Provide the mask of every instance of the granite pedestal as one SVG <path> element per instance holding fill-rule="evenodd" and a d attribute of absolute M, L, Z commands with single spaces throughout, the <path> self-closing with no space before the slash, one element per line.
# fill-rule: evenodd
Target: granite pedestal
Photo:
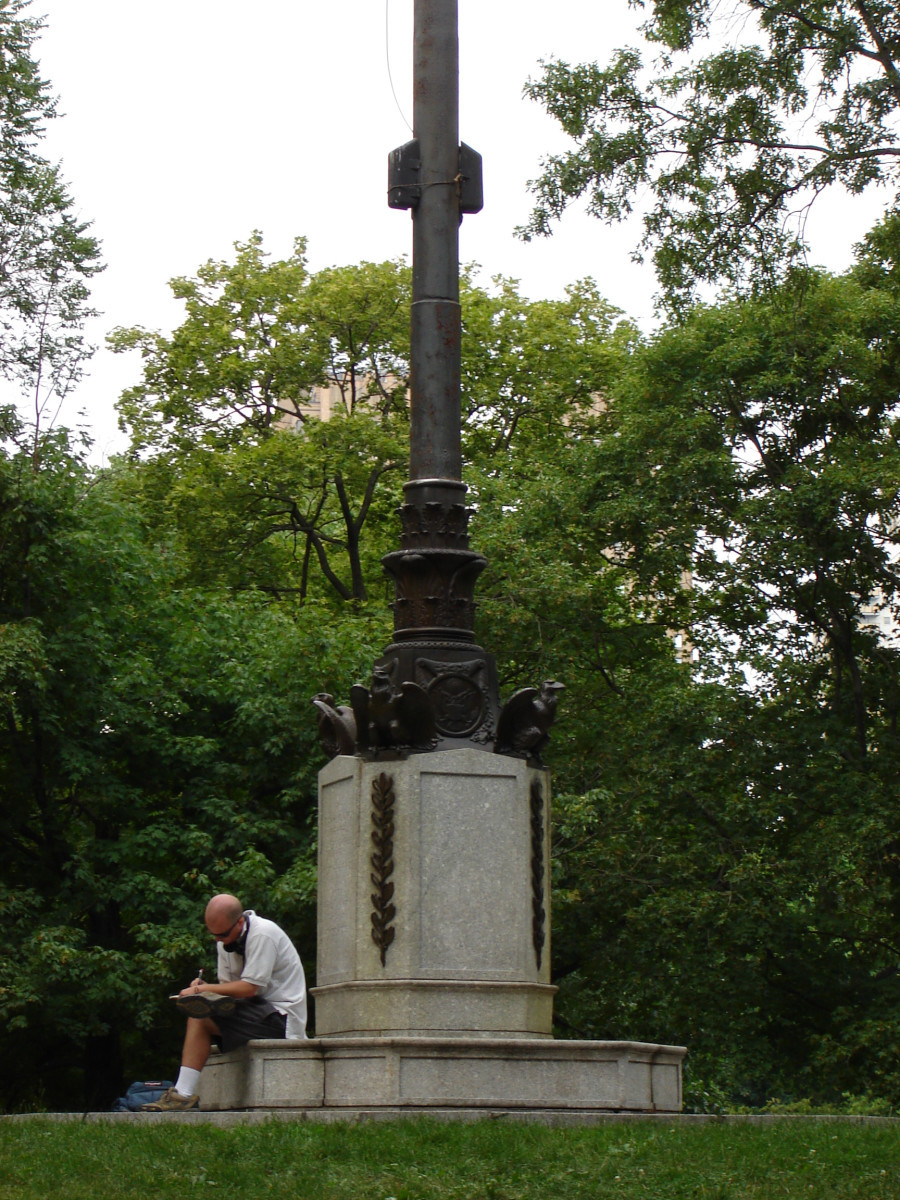
<path fill-rule="evenodd" d="M 549 968 L 549 774 L 518 759 L 467 748 L 373 762 L 345 755 L 334 759 L 320 772 L 317 986 L 314 990 L 316 1037 L 303 1042 L 261 1041 L 210 1059 L 200 1078 L 201 1107 L 208 1109 L 379 1109 L 403 1111 L 454 1110 L 679 1112 L 683 1048 L 649 1043 L 551 1040 L 553 994 Z"/>
<path fill-rule="evenodd" d="M 337 757 L 320 773 L 317 987 L 314 991 L 317 1035 L 348 1037 L 550 1037 L 553 995 L 549 967 L 549 775 L 516 759 L 466 749 L 416 755 L 392 762 L 367 762 L 355 757 Z"/>

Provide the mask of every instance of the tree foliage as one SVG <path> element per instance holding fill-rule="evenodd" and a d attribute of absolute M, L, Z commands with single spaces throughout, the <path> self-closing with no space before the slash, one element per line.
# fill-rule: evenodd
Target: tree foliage
<path fill-rule="evenodd" d="M 854 269 L 836 278 L 803 266 L 802 212 L 823 189 L 897 185 L 900 28 L 895 5 L 848 2 L 801 6 L 758 0 L 727 6 L 663 2 L 652 4 L 643 33 L 658 57 L 648 65 L 636 50 L 621 50 L 608 66 L 550 63 L 530 89 L 576 143 L 570 152 L 545 161 L 528 236 L 547 232 L 569 202 L 585 196 L 594 215 L 613 222 L 644 206 L 643 250 L 651 252 L 674 323 L 634 350 L 597 418 L 594 436 L 582 440 L 574 490 L 584 515 L 578 551 L 593 547 L 628 580 L 619 601 L 647 622 L 682 632 L 693 663 L 678 673 L 642 648 L 641 670 L 616 672 L 624 706 L 606 704 L 595 772 L 557 798 L 555 946 L 559 1021 L 583 1036 L 653 1036 L 689 1044 L 689 1097 L 698 1106 L 810 1095 L 833 1104 L 850 1093 L 895 1097 L 900 975 L 898 967 L 898 644 L 895 624 L 870 625 L 872 611 L 896 618 L 898 607 L 898 217 L 894 210 L 867 236 Z M 726 285 L 726 299 L 712 307 L 692 302 L 700 284 Z"/>
<path fill-rule="evenodd" d="M 307 274 L 302 238 L 288 261 L 268 262 L 258 233 L 237 247 L 234 261 L 207 263 L 193 279 L 175 279 L 172 291 L 185 302 L 186 318 L 170 337 L 137 329 L 118 329 L 110 339 L 115 350 L 141 350 L 144 377 L 120 398 L 121 423 L 131 436 L 131 453 L 143 463 L 139 476 L 173 517 L 185 559 L 205 577 L 280 591 L 366 601 L 381 580 L 380 559 L 395 542 L 395 514 L 408 457 L 408 413 L 410 272 L 403 262 L 367 263 Z M 587 281 L 571 287 L 564 301 L 528 301 L 512 280 L 497 279 L 491 291 L 476 285 L 469 273 L 463 281 L 464 344 L 463 373 L 465 455 L 474 464 L 509 465 L 514 458 L 537 470 L 536 458 L 574 433 L 580 417 L 588 416 L 636 333 Z M 329 420 L 310 417 L 310 402 L 316 389 L 328 389 L 333 402 Z M 554 370 L 545 371 L 547 353 L 553 353 Z"/>
<path fill-rule="evenodd" d="M 687 1043 L 689 1103 L 701 1107 L 804 1096 L 833 1103 L 846 1093 L 893 1097 L 899 1079 L 890 1049 L 899 1033 L 898 649 L 860 625 L 867 603 L 896 604 L 897 425 L 898 219 L 875 228 L 845 276 L 798 270 L 766 296 L 701 307 L 645 340 L 585 282 L 557 301 L 527 302 L 509 280 L 487 290 L 465 283 L 464 430 L 473 542 L 490 563 L 479 584 L 478 639 L 497 656 L 503 695 L 550 677 L 567 684 L 550 748 L 555 790 L 553 969 L 559 1034 Z M 321 763 L 308 698 L 322 689 L 344 699 L 391 638 L 387 604 L 347 600 L 312 556 L 305 574 L 271 496 L 306 502 L 340 473 L 357 507 L 378 455 L 405 457 L 403 406 L 376 392 L 335 420 L 265 430 L 239 419 L 218 444 L 219 412 L 180 432 L 175 417 L 157 445 L 91 473 L 60 437 L 43 439 L 40 460 L 11 450 L 3 457 L 0 535 L 0 789 L 4 795 L 0 895 L 13 950 L 0 977 L 6 1104 L 25 1105 L 23 1044 L 60 1105 L 77 1103 L 84 1078 L 89 1102 L 102 1107 L 119 1089 L 119 1072 L 159 1074 L 179 1039 L 162 997 L 204 954 L 198 912 L 211 889 L 232 888 L 285 921 L 313 973 L 314 775 Z M 380 555 L 395 545 L 394 489 L 379 485 L 359 540 L 364 586 L 374 596 Z M 331 272 L 323 327 L 356 330 L 368 269 Z M 403 367 L 387 322 L 359 359 Z"/>
<path fill-rule="evenodd" d="M 52 424 L 60 404 L 79 377 L 90 350 L 83 339 L 83 323 L 89 312 L 89 278 L 100 269 L 98 243 L 78 219 L 58 167 L 49 163 L 39 152 L 44 122 L 55 116 L 55 104 L 34 56 L 34 47 L 42 22 L 27 14 L 28 0 L 0 0 L 0 335 L 0 376 L 10 385 L 17 403 L 26 398 L 36 427 Z"/>
<path fill-rule="evenodd" d="M 119 403 L 120 425 L 130 435 L 132 452 L 187 452 L 262 441 L 277 428 L 292 430 L 308 421 L 313 388 L 331 386 L 339 396 L 339 407 L 347 417 L 372 406 L 385 416 L 404 407 L 408 360 L 409 269 L 400 261 L 327 269 L 311 277 L 306 266 L 306 240 L 298 237 L 289 258 L 269 262 L 260 233 L 255 231 L 245 243 L 236 242 L 234 262 L 210 261 L 199 268 L 196 277 L 171 280 L 172 294 L 185 305 L 185 319 L 170 337 L 137 327 L 116 329 L 108 339 L 114 351 L 139 350 L 143 361 L 143 379 L 123 393 Z"/>
<path fill-rule="evenodd" d="M 661 596 L 678 596 L 677 579 L 684 570 L 693 574 L 691 623 L 696 637 L 720 638 L 723 631 L 739 636 L 746 660 L 762 674 L 779 649 L 804 655 L 809 644 L 826 646 L 834 664 L 835 682 L 853 712 L 854 756 L 866 757 L 868 722 L 857 660 L 872 650 L 860 626 L 863 606 L 875 597 L 887 607 L 896 606 L 900 595 L 894 544 L 900 508 L 897 408 L 900 362 L 893 332 L 898 314 L 896 294 L 864 285 L 852 274 L 840 279 L 805 271 L 770 298 L 696 309 L 681 327 L 663 332 L 636 356 L 605 419 L 606 435 L 597 450 L 602 488 L 596 495 L 597 510 L 647 591 L 657 586 Z"/>
<path fill-rule="evenodd" d="M 631 601 L 689 637 L 700 662 L 680 683 L 660 671 L 650 696 L 630 693 L 631 714 L 610 728 L 615 754 L 590 790 L 559 799 L 557 935 L 561 1015 L 585 1033 L 636 1037 L 649 1018 L 660 1036 L 691 1045 L 692 1097 L 697 1104 L 811 1094 L 835 1103 L 846 1092 L 894 1096 L 898 1082 L 892 1051 L 900 1010 L 897 789 L 900 646 L 865 625 L 869 604 L 897 613 L 899 579 L 896 537 L 900 483 L 895 216 L 868 239 L 857 268 L 840 277 L 799 270 L 767 297 L 697 308 L 634 352 L 603 415 L 584 475 L 592 482 L 584 517 L 632 581 Z"/>
<path fill-rule="evenodd" d="M 532 474 L 583 433 L 590 433 L 592 421 L 638 334 L 635 326 L 601 296 L 595 282 L 587 278 L 567 287 L 563 299 L 532 301 L 520 295 L 517 281 L 497 276 L 488 290 L 466 280 L 461 292 L 463 317 L 462 381 L 464 461 L 495 475 L 508 470 Z"/>
<path fill-rule="evenodd" d="M 794 220 L 824 189 L 836 184 L 856 195 L 875 183 L 896 191 L 900 166 L 900 16 L 891 0 L 833 0 L 800 6 L 790 0 L 737 0 L 724 6 L 705 0 L 653 0 L 642 32 L 657 56 L 648 64 L 639 49 L 620 49 L 608 64 L 549 62 L 525 90 L 554 116 L 575 144 L 569 151 L 548 158 L 532 187 L 537 201 L 524 235 L 546 234 L 571 201 L 585 196 L 590 212 L 606 221 L 619 221 L 637 209 L 645 209 L 642 248 L 651 252 L 666 299 L 680 309 L 699 283 L 774 280 L 802 249 L 802 221 Z"/>
<path fill-rule="evenodd" d="M 167 481 L 169 503 L 185 524 L 184 544 L 214 563 L 214 541 L 223 537 L 241 549 L 242 576 L 260 586 L 309 594 L 312 580 L 320 577 L 342 599 L 366 600 L 371 562 L 366 562 L 361 533 L 368 520 L 377 525 L 391 507 L 393 478 L 406 460 L 409 269 L 400 261 L 328 269 L 309 276 L 303 239 L 298 239 L 288 260 L 268 262 L 258 232 L 237 245 L 234 262 L 208 262 L 193 277 L 172 280 L 173 294 L 185 302 L 186 318 L 170 337 L 136 328 L 115 330 L 110 340 L 115 351 L 141 350 L 144 378 L 124 393 L 119 404 L 121 426 L 131 434 L 131 451 L 154 464 L 151 472 Z M 315 389 L 323 389 L 333 404 L 329 421 L 319 420 Z M 282 571 L 292 561 L 298 566 L 292 577 Z"/>
<path fill-rule="evenodd" d="M 0 620 L 5 727 L 0 749 L 5 856 L 0 864 L 3 908 L 18 929 L 0 992 L 9 1039 L 3 1088 L 7 1106 L 36 1103 L 21 1081 L 53 1078 L 53 1103 L 103 1105 L 117 1092 L 122 1071 L 158 1073 L 178 1039 L 163 997 L 203 954 L 198 915 L 210 889 L 232 888 L 283 920 L 296 937 L 312 974 L 312 783 L 320 763 L 308 697 L 323 688 L 344 697 L 391 638 L 388 608 L 347 605 L 324 571 L 297 595 L 291 529 L 273 529 L 279 494 L 306 503 L 340 474 L 353 505 L 365 498 L 375 456 L 405 452 L 402 399 L 390 393 L 405 364 L 393 348 L 391 319 L 404 294 L 404 274 L 390 265 L 336 270 L 308 281 L 330 349 L 329 369 L 357 392 L 353 410 L 291 430 L 244 421 L 236 406 L 165 419 L 153 452 L 129 456 L 99 474 L 86 468 L 62 437 L 44 439 L 38 460 L 10 450 L 3 458 L 2 610 Z M 498 418 L 505 464 L 516 441 L 532 446 L 506 495 L 525 500 L 551 444 L 564 470 L 565 420 L 589 419 L 590 396 L 611 381 L 616 354 L 595 343 L 614 336 L 616 316 L 587 285 L 563 303 L 529 306 L 508 282 L 493 299 L 473 291 L 468 319 L 481 330 L 467 369 L 471 385 L 469 434 L 481 451 L 480 505 L 503 508 L 486 395 L 501 377 L 510 407 Z M 181 359 L 172 348 L 188 331 L 182 328 L 147 358 L 153 368 L 179 362 L 187 380 L 178 404 L 189 396 L 189 363 L 206 353 L 210 371 L 222 364 L 225 340 L 212 326 L 210 305 L 188 313 L 195 347 Z M 382 488 L 359 542 L 369 585 L 378 575 L 378 556 L 394 545 L 394 492 Z M 560 344 L 560 378 L 527 397 L 548 346 Z M 525 562 L 495 578 L 500 611 L 524 580 Z M 503 650 L 509 682 L 544 661 L 517 662 L 516 637 Z M 287 298 L 273 289 L 255 311 L 261 327 Z M 259 296 L 267 266 L 259 259 L 245 286 Z M 383 364 L 383 388 L 375 390 L 362 365 Z M 145 395 L 143 413 L 169 402 L 163 391 Z M 23 1033 L 38 1070 L 21 1071 Z"/>
<path fill-rule="evenodd" d="M 191 586 L 157 519 L 120 479 L 127 466 L 97 475 L 72 454 L 61 435 L 43 442 L 40 470 L 24 452 L 0 455 L 0 906 L 8 936 L 0 974 L 0 1086 L 5 1104 L 106 1107 L 121 1090 L 123 1073 L 158 1075 L 176 1052 L 180 1028 L 165 999 L 174 984 L 213 964 L 202 923 L 202 907 L 214 890 L 234 891 L 283 921 L 301 948 L 314 979 L 314 778 L 320 760 L 308 698 L 323 686 L 345 689 L 377 651 L 385 634 L 381 621 L 360 611 L 342 615 L 312 602 L 299 609 L 253 592 Z"/>

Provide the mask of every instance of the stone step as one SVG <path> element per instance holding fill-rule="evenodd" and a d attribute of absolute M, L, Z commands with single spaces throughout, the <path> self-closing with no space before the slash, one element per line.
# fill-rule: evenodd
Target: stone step
<path fill-rule="evenodd" d="M 203 1110 L 263 1109 L 356 1110 L 411 1112 L 441 1110 L 532 1110 L 584 1112 L 599 1111 L 678 1113 L 682 1107 L 681 1068 L 686 1048 L 638 1042 L 436 1038 L 355 1038 L 314 1038 L 303 1041 L 256 1040 L 237 1051 L 212 1056 L 200 1077 L 200 1100 Z"/>

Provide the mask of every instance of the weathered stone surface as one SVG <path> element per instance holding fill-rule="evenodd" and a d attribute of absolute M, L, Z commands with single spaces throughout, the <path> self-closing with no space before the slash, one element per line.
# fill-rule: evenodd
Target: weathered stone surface
<path fill-rule="evenodd" d="M 254 1042 L 233 1052 L 212 1055 L 201 1075 L 200 1085 L 201 1106 L 209 1110 L 224 1110 L 259 1107 L 258 1098 L 267 1097 L 266 1107 L 317 1108 L 322 1107 L 324 1095 L 324 1059 L 315 1040 L 287 1041 L 289 1040 Z"/>
<path fill-rule="evenodd" d="M 360 827 L 359 773 L 360 761 L 352 758 L 340 757 L 333 760 L 320 774 L 319 817 L 319 857 L 317 921 L 319 978 L 321 982 L 352 978 L 355 970 L 358 916 L 357 912 Z M 322 947 L 327 947 L 327 960 L 323 962 Z"/>
<path fill-rule="evenodd" d="M 203 1109 L 334 1109 L 478 1109 L 677 1112 L 681 1109 L 681 1066 L 685 1048 L 628 1042 L 540 1041 L 533 1039 L 418 1038 L 319 1038 L 301 1042 L 258 1041 L 233 1054 L 213 1056 L 201 1076 L 200 1095 Z"/>
<path fill-rule="evenodd" d="M 466 749 L 373 763 L 346 757 L 335 758 L 320 774 L 319 908 L 316 1010 L 319 1035 L 415 1035 L 548 1037 L 553 1015 L 549 974 L 549 775 L 519 760 Z M 426 981 L 473 982 L 468 1011 L 459 987 L 424 989 Z M 389 787 L 389 817 L 373 818 L 373 787 L 379 796 Z M 380 945 L 372 930 L 379 919 L 383 933 Z M 539 797 L 537 824 L 533 823 L 535 786 Z M 538 945 L 535 936 L 535 911 L 540 912 Z M 380 986 L 391 982 L 390 1000 Z M 372 862 L 375 851 L 381 851 L 380 865 Z"/>
<path fill-rule="evenodd" d="M 418 1037 L 521 1037 L 521 1031 L 549 1030 L 552 1022 L 552 1002 L 556 989 L 548 985 L 476 981 L 420 980 L 355 981 L 316 990 L 317 1010 L 317 1033 L 319 1037 L 354 1036 L 402 1037 L 414 1028 Z M 551 1036 L 532 1032 L 530 1036 Z"/>

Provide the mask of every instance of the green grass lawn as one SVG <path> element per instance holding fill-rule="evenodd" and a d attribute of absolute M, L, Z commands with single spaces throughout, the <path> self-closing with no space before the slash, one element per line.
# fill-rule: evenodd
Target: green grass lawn
<path fill-rule="evenodd" d="M 898 1200 L 900 1196 L 900 1123 L 829 1122 L 806 1118 L 787 1118 L 768 1124 L 737 1123 L 611 1122 L 589 1128 L 557 1128 L 490 1121 L 468 1124 L 420 1120 L 356 1124 L 281 1122 L 223 1128 L 206 1125 L 54 1123 L 50 1121 L 0 1122 L 0 1200 L 164 1200 L 189 1196 L 315 1200 L 570 1200 L 599 1197 L 628 1200 L 772 1200 L 785 1197 L 824 1200 Z"/>

